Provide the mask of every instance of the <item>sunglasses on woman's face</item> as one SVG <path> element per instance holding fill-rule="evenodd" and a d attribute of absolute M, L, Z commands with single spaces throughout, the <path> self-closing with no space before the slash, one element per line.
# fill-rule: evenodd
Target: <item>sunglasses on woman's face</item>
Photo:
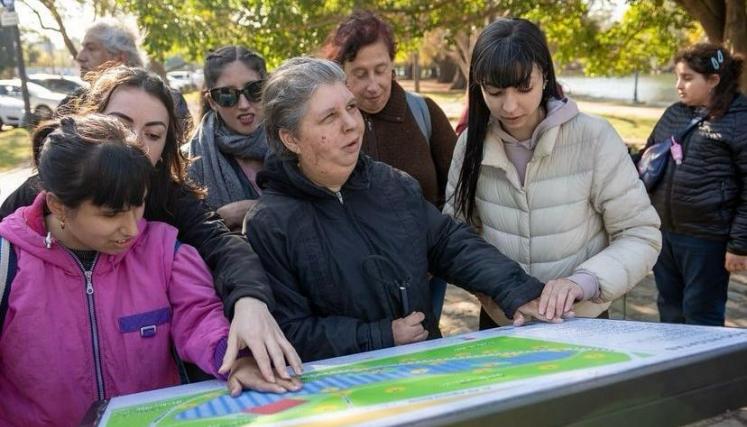
<path fill-rule="evenodd" d="M 242 89 L 237 89 L 228 87 L 214 88 L 209 91 L 210 96 L 216 104 L 222 107 L 232 107 L 238 104 L 240 95 L 243 94 L 249 102 L 255 103 L 260 102 L 263 83 L 263 80 L 258 80 L 247 83 Z"/>

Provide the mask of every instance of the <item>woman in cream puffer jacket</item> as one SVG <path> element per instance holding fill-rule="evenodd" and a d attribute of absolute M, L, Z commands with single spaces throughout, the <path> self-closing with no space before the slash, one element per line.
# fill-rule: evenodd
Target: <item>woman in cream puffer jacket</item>
<path fill-rule="evenodd" d="M 661 247 L 660 222 L 620 137 L 607 121 L 580 113 L 573 101 L 562 97 L 542 33 L 535 25 L 521 19 L 502 19 L 490 25 L 478 39 L 470 70 L 469 127 L 458 140 L 449 174 L 444 212 L 468 220 L 488 242 L 517 262 L 531 275 L 550 284 L 559 279 L 576 289 L 569 299 L 577 301 L 573 309 L 578 316 L 595 317 L 606 311 L 611 302 L 632 289 L 653 267 Z M 526 61 L 526 81 L 510 82 L 517 73 L 495 70 L 495 64 L 512 64 L 511 68 L 522 66 L 522 60 Z M 521 50 L 535 49 L 534 55 L 523 55 L 509 45 L 518 43 Z M 504 323 L 489 311 L 498 324 Z M 505 34 L 516 31 L 509 40 Z"/>

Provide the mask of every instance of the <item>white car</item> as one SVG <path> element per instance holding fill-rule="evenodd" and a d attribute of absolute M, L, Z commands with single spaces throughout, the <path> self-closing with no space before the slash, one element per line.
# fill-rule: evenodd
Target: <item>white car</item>
<path fill-rule="evenodd" d="M 54 111 L 62 100 L 67 96 L 65 94 L 50 91 L 42 86 L 28 81 L 27 86 L 29 93 L 31 111 L 41 119 L 46 119 L 52 117 Z M 9 80 L 0 80 L 0 95 L 9 96 L 18 100 L 23 101 L 21 86 L 21 81 L 18 79 L 11 79 Z"/>
<path fill-rule="evenodd" d="M 169 86 L 173 89 L 182 92 L 190 91 L 196 88 L 192 80 L 192 73 L 189 71 L 171 71 L 166 74 Z"/>
<path fill-rule="evenodd" d="M 66 94 L 70 94 L 82 87 L 86 87 L 89 85 L 78 77 L 69 75 L 53 74 L 36 73 L 28 75 L 29 81 L 40 85 L 53 92 Z"/>
<path fill-rule="evenodd" d="M 6 125 L 14 127 L 19 127 L 22 123 L 23 118 L 25 114 L 23 101 L 19 101 L 19 100 L 9 96 L 0 96 L 0 131 L 3 125 Z"/>

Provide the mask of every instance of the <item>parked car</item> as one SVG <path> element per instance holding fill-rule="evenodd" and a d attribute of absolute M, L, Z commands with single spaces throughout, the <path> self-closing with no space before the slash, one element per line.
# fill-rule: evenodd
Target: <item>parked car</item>
<path fill-rule="evenodd" d="M 42 86 L 32 82 L 28 82 L 27 85 L 29 93 L 31 112 L 40 119 L 46 119 L 52 117 L 54 111 L 62 100 L 67 96 L 62 93 L 53 92 L 47 89 Z M 23 101 L 21 86 L 21 81 L 18 79 L 12 79 L 8 80 L 0 80 L 0 95 L 8 96 Z"/>
<path fill-rule="evenodd" d="M 203 69 L 196 69 L 192 74 L 192 81 L 194 85 L 197 90 L 203 90 L 204 88 L 204 74 Z"/>
<path fill-rule="evenodd" d="M 49 74 L 36 73 L 28 75 L 29 81 L 40 85 L 53 92 L 62 93 L 68 95 L 82 87 L 87 85 L 83 80 L 76 76 Z"/>
<path fill-rule="evenodd" d="M 13 97 L 0 95 L 0 131 L 3 125 L 9 125 L 7 126 L 17 127 L 21 126 L 25 113 L 23 101 L 18 100 Z"/>
<path fill-rule="evenodd" d="M 192 80 L 192 72 L 188 71 L 171 71 L 166 74 L 169 86 L 173 89 L 177 90 L 181 92 L 187 92 L 195 89 L 196 88 Z"/>

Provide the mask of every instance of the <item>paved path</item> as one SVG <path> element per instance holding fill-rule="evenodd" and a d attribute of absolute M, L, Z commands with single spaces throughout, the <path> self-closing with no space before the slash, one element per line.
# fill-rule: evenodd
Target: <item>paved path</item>
<path fill-rule="evenodd" d="M 0 172 L 0 204 L 4 201 L 6 197 L 25 181 L 25 179 L 33 173 L 30 165 L 24 165 L 4 172 Z"/>

